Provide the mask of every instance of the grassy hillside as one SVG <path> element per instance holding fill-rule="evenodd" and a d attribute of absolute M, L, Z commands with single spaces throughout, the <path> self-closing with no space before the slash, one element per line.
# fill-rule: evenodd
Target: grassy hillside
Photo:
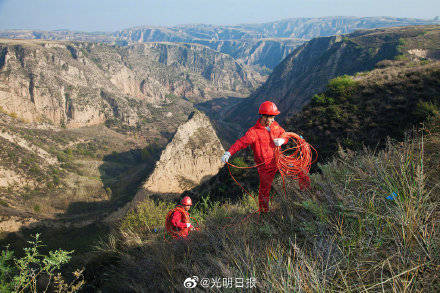
<path fill-rule="evenodd" d="M 276 103 L 281 112 L 280 117 L 286 119 L 299 112 L 309 103 L 314 95 L 322 93 L 330 80 L 343 75 L 354 75 L 360 72 L 373 70 L 387 60 L 418 61 L 439 60 L 440 52 L 440 26 L 417 26 L 382 28 L 367 30 L 362 30 L 342 36 L 324 37 L 314 39 L 297 48 L 275 68 L 273 72 L 264 84 L 260 87 L 248 98 L 228 109 L 224 115 L 226 121 L 239 123 L 244 126 L 251 126 L 257 115 L 259 105 L 268 99 Z"/>
<path fill-rule="evenodd" d="M 0 171 L 0 209 L 3 221 L 8 220 L 10 216 L 15 216 L 40 220 L 45 219 L 67 218 L 77 214 L 97 213 L 102 215 L 131 199 L 138 185 L 151 171 L 165 141 L 149 142 L 141 135 L 129 132 L 124 135 L 102 125 L 75 129 L 58 129 L 54 127 L 40 128 L 0 112 Z M 78 221 L 86 219 L 80 217 Z"/>
<path fill-rule="evenodd" d="M 341 76 L 330 81 L 325 91 L 314 96 L 311 102 L 299 113 L 280 123 L 287 131 L 293 132 L 303 135 L 310 144 L 314 146 L 318 153 L 319 162 L 324 162 L 337 152 L 339 146 L 353 150 L 359 150 L 365 146 L 383 148 L 388 138 L 403 140 L 405 132 L 413 126 L 420 126 L 434 115 L 440 113 L 440 63 L 436 61 L 420 60 L 386 60 L 377 64 L 378 68 L 371 71 L 361 72 L 353 76 Z M 242 190 L 234 181 L 229 174 L 229 170 L 225 166 L 218 175 L 190 191 L 186 194 L 198 199 L 209 194 L 211 199 L 220 200 L 228 198 L 234 200 L 242 195 Z M 255 169 L 239 169 L 231 168 L 233 176 L 248 190 L 258 192 L 258 175 Z M 232 157 L 232 164 L 240 166 L 254 166 L 252 152 L 248 149 L 238 153 Z"/>
<path fill-rule="evenodd" d="M 383 151 L 340 151 L 338 156 L 328 163 L 320 166 L 322 173 L 312 175 L 312 190 L 301 193 L 294 187 L 288 187 L 287 197 L 275 197 L 270 214 L 262 218 L 248 214 L 257 209 L 255 203 L 250 197 L 233 204 L 200 200 L 190 214 L 198 219 L 201 229 L 186 241 L 164 240 L 161 229 L 163 217 L 172 205 L 147 200 L 137 211 L 123 220 L 118 232 L 102 245 L 94 260 L 89 263 L 87 281 L 90 289 L 111 289 L 121 291 L 175 290 L 184 292 L 183 281 L 190 276 L 202 278 L 255 278 L 257 289 L 263 291 L 299 292 L 334 291 L 352 292 L 385 290 L 434 292 L 439 290 L 440 235 L 436 227 L 440 214 L 438 209 L 440 172 L 439 159 L 440 141 L 439 117 L 423 132 L 413 132 L 403 143 L 389 142 Z M 213 288 L 218 292 L 225 289 Z M 198 284 L 197 289 L 204 289 Z"/>
<path fill-rule="evenodd" d="M 304 107 L 303 111 L 294 116 L 285 123 L 287 129 L 300 133 L 318 150 L 321 160 L 325 160 L 335 152 L 340 144 L 343 148 L 358 149 L 365 145 L 372 147 L 384 147 L 388 136 L 400 140 L 404 137 L 405 131 L 414 125 L 419 125 L 434 115 L 439 113 L 440 107 L 440 63 L 424 61 L 384 61 L 377 66 L 382 67 L 368 72 L 359 73 L 354 76 L 342 76 L 331 80 L 323 93 L 315 95 L 310 104 Z"/>

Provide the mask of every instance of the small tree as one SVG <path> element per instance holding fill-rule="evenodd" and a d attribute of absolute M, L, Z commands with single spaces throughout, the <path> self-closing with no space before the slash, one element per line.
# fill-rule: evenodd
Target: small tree
<path fill-rule="evenodd" d="M 65 251 L 60 249 L 55 251 L 49 251 L 49 255 L 43 255 L 37 250 L 43 246 L 39 240 L 40 234 L 36 233 L 33 241 L 28 241 L 29 247 L 24 248 L 25 255 L 20 258 L 14 257 L 14 253 L 10 251 L 8 246 L 0 253 L 0 292 L 47 292 L 51 285 L 55 292 L 76 292 L 81 288 L 84 283 L 81 269 L 73 272 L 75 279 L 67 285 L 59 272 L 61 266 L 69 262 L 71 258 L 70 254 L 74 251 Z"/>

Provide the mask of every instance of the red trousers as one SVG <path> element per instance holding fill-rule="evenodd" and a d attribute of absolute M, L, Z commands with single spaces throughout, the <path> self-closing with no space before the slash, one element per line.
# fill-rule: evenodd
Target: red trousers
<path fill-rule="evenodd" d="M 269 208 L 270 192 L 272 183 L 275 175 L 278 170 L 277 169 L 275 164 L 268 164 L 270 165 L 265 165 L 258 167 L 258 171 L 260 179 L 259 196 L 258 195 L 259 203 L 259 209 L 260 213 L 268 212 Z"/>

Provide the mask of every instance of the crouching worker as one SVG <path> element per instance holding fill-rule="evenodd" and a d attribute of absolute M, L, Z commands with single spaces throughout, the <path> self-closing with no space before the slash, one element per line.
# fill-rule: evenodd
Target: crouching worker
<path fill-rule="evenodd" d="M 176 238 L 185 238 L 188 236 L 189 232 L 195 230 L 194 226 L 190 222 L 190 217 L 188 212 L 192 205 L 192 201 L 189 196 L 185 196 L 181 201 L 179 205 L 178 205 L 168 213 L 166 218 L 165 225 L 166 230 L 171 237 Z"/>

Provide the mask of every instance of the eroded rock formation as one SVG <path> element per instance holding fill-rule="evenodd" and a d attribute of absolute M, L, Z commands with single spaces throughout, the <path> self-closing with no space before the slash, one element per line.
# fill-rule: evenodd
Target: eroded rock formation
<path fill-rule="evenodd" d="M 238 63 L 230 56 L 199 45 L 175 44 L 141 44 L 123 47 L 92 43 L 21 40 L 0 40 L 0 104 L 2 111 L 30 122 L 49 122 L 56 125 L 71 128 L 99 124 L 111 119 L 117 119 L 130 126 L 135 126 L 146 120 L 156 120 L 151 110 L 182 102 L 193 103 L 204 101 L 221 96 L 244 96 L 250 93 L 262 80 L 259 74 Z"/>
<path fill-rule="evenodd" d="M 217 174 L 222 165 L 220 158 L 224 150 L 208 118 L 200 112 L 195 112 L 187 122 L 179 127 L 173 139 L 162 153 L 160 159 L 157 163 L 154 171 L 142 187 L 145 190 L 150 193 L 181 193 L 192 188 L 216 174 Z"/>

